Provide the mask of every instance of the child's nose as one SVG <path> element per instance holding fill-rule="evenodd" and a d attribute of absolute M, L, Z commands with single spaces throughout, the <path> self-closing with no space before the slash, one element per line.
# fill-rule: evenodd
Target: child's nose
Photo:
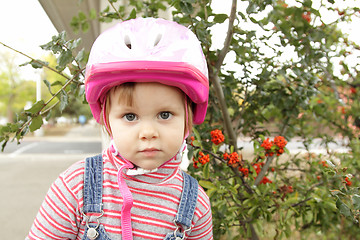
<path fill-rule="evenodd" d="M 148 139 L 157 138 L 159 136 L 156 127 L 155 128 L 154 124 L 148 123 L 143 123 L 140 132 L 140 138 L 143 139 Z"/>

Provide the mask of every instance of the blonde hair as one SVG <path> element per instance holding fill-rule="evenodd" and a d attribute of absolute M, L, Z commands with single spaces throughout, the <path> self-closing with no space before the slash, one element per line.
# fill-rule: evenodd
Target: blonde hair
<path fill-rule="evenodd" d="M 105 129 L 109 136 L 112 136 L 112 134 L 109 122 L 109 116 L 111 105 L 111 100 L 110 96 L 115 92 L 119 92 L 120 97 L 118 101 L 122 101 L 123 102 L 127 105 L 129 106 L 133 106 L 133 93 L 135 88 L 136 82 L 128 82 L 114 87 L 109 90 L 106 97 L 105 103 L 103 104 L 101 116 L 106 116 L 102 118 L 100 123 Z M 185 136 L 187 133 L 190 135 L 193 125 L 193 120 L 192 101 L 182 92 L 186 103 L 186 107 L 185 112 L 186 110 L 185 118 L 187 117 L 187 119 L 185 119 L 185 124 L 184 132 Z M 103 112 L 104 110 L 105 108 L 105 113 Z"/>

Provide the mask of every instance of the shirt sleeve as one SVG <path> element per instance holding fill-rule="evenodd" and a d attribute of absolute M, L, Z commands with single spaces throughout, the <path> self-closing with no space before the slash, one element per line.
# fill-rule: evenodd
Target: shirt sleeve
<path fill-rule="evenodd" d="M 61 174 L 51 186 L 43 202 L 26 239 L 75 239 L 78 234 L 81 217 L 79 205 L 79 200 L 67 183 L 68 176 Z"/>
<path fill-rule="evenodd" d="M 187 239 L 191 240 L 198 239 L 206 240 L 209 239 L 213 239 L 212 224 L 212 217 L 211 208 L 209 208 L 205 215 L 202 216 L 197 222 L 195 226 L 194 225 L 190 234 Z"/>
<path fill-rule="evenodd" d="M 187 239 L 195 240 L 208 240 L 213 239 L 212 218 L 211 206 L 209 197 L 206 194 L 202 187 L 199 186 L 199 191 L 197 207 L 196 206 L 195 214 L 199 217 L 196 221 Z"/>

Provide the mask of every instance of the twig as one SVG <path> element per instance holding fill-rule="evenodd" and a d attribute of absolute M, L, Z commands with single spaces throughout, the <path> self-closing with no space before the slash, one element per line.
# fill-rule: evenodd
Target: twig
<path fill-rule="evenodd" d="M 227 33 L 227 35 L 224 42 L 224 45 L 219 54 L 217 62 L 215 63 L 215 67 L 217 71 L 219 71 L 222 64 L 227 53 L 229 49 L 233 34 L 233 29 L 234 21 L 236 17 L 237 0 L 233 0 L 232 3 L 231 12 L 229 18 L 229 23 Z"/>
<path fill-rule="evenodd" d="M 251 194 L 255 193 L 252 188 L 248 185 L 237 169 L 231 166 L 229 166 L 232 170 L 236 176 L 240 178 L 245 189 L 249 194 Z M 226 161 L 222 158 L 210 151 L 197 146 L 193 146 L 194 148 L 199 149 L 206 153 L 211 155 L 213 157 L 221 161 L 222 163 L 227 164 L 227 161 Z"/>
<path fill-rule="evenodd" d="M 116 6 L 114 6 L 112 1 L 108 0 L 109 3 L 112 7 L 116 13 L 119 17 L 119 19 L 123 20 L 121 15 L 119 11 L 114 7 Z"/>
<path fill-rule="evenodd" d="M 76 74 L 67 82 L 63 85 L 61 89 L 58 90 L 44 105 L 35 115 L 42 115 L 47 112 L 50 110 L 48 109 L 44 111 L 46 112 L 41 113 L 42 110 L 59 94 L 63 90 L 72 82 L 79 73 L 83 71 L 83 69 Z M 22 132 L 26 126 L 30 124 L 30 123 L 33 119 L 33 117 L 31 117 L 22 125 L 20 129 L 18 129 L 15 135 L 15 136 Z M 49 108 L 53 108 L 53 106 Z M 57 103 L 53 104 L 56 105 Z"/>
<path fill-rule="evenodd" d="M 266 162 L 264 166 L 262 168 L 260 172 L 257 176 L 254 182 L 255 187 L 256 186 L 259 185 L 259 184 L 264 177 L 270 166 L 270 165 L 272 162 L 274 158 L 274 156 L 269 156 L 271 157 L 268 157 Z"/>
<path fill-rule="evenodd" d="M 71 79 L 67 76 L 63 74 L 55 69 L 50 67 L 51 66 L 46 65 L 38 60 L 37 60 L 30 56 L 9 46 L 1 42 L 0 42 L 3 46 L 24 56 L 41 65 L 46 68 L 56 73 L 69 80 Z"/>
<path fill-rule="evenodd" d="M 84 68 L 81 69 L 81 66 L 80 61 L 79 63 L 77 59 L 76 61 L 76 57 L 73 57 L 73 59 L 76 63 L 79 70 L 82 70 L 80 72 L 83 77 L 85 78 L 84 71 L 83 72 Z M 64 43 L 64 46 L 67 50 L 72 51 L 67 47 Z"/>
<path fill-rule="evenodd" d="M 308 198 L 303 200 L 297 203 L 290 205 L 293 207 L 295 207 L 304 203 L 312 199 L 311 197 Z"/>
<path fill-rule="evenodd" d="M 56 95 L 59 95 L 61 91 L 65 89 L 69 84 L 73 82 L 73 81 L 78 75 L 84 71 L 84 67 L 83 69 L 81 69 L 70 79 L 63 85 L 61 89 L 60 89 L 45 103 L 44 107 L 49 103 L 56 97 L 58 96 Z M 40 110 L 41 111 L 43 108 Z"/>

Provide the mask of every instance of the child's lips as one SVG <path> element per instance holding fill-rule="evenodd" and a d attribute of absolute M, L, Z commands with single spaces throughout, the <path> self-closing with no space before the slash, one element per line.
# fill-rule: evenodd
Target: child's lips
<path fill-rule="evenodd" d="M 140 151 L 140 153 L 141 153 L 148 157 L 152 157 L 156 155 L 160 152 L 160 150 L 156 148 L 147 148 Z"/>

